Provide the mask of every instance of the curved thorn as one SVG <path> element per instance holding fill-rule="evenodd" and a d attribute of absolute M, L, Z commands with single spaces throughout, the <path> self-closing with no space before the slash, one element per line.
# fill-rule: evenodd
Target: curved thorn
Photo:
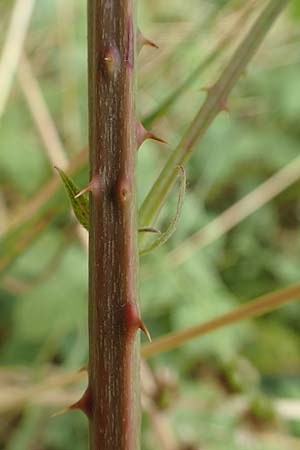
<path fill-rule="evenodd" d="M 150 343 L 152 342 L 152 339 L 149 331 L 145 325 L 142 321 L 140 321 L 139 326 L 139 328 L 143 331 L 147 338 Z"/>

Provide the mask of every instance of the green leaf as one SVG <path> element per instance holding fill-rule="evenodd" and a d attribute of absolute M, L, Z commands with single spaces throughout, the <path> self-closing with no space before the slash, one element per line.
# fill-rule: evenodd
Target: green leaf
<path fill-rule="evenodd" d="M 140 251 L 140 255 L 143 255 L 161 246 L 167 242 L 176 230 L 181 214 L 182 210 L 185 192 L 186 186 L 186 175 L 185 170 L 183 166 L 178 166 L 178 175 L 180 178 L 180 186 L 177 207 L 175 216 L 169 225 L 166 231 L 160 234 L 160 236 L 151 244 Z"/>
<path fill-rule="evenodd" d="M 79 188 L 76 185 L 62 170 L 57 167 L 55 167 L 59 174 L 70 199 L 72 207 L 76 217 L 80 223 L 85 228 L 89 231 L 89 202 L 86 197 L 82 196 L 75 198 L 76 194 L 79 192 Z"/>

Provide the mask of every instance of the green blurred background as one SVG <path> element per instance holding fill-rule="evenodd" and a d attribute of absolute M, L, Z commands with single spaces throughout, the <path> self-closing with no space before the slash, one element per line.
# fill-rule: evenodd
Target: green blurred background
<path fill-rule="evenodd" d="M 87 422 L 78 411 L 50 419 L 51 414 L 76 399 L 84 389 L 85 378 L 78 370 L 87 363 L 87 267 L 86 236 L 72 216 L 67 197 L 52 166 L 66 167 L 71 159 L 77 184 L 82 187 L 88 178 L 87 157 L 82 149 L 87 142 L 86 3 L 73 0 L 42 0 L 35 4 L 17 73 L 11 78 L 12 83 L 7 102 L 3 101 L 4 91 L 0 92 L 3 110 L 0 116 L 0 269 L 1 273 L 0 302 L 0 450 L 83 450 L 87 448 Z M 193 244 L 185 261 L 180 263 L 184 241 L 224 211 L 288 164 L 300 173 L 300 38 L 300 3 L 294 0 L 276 24 L 228 101 L 229 113 L 220 114 L 201 143 L 187 169 L 188 187 L 183 212 L 177 232 L 164 247 L 141 259 L 141 306 L 144 320 L 154 338 L 168 332 L 203 322 L 257 296 L 299 281 L 300 265 L 300 182 L 294 182 L 265 205 L 208 245 L 203 240 Z M 142 450 L 283 450 L 300 448 L 300 309 L 298 301 L 264 317 L 225 328 L 150 360 L 151 374 L 157 384 L 150 397 L 156 416 L 151 415 L 146 405 L 143 417 Z M 139 196 L 141 202 L 170 152 L 178 142 L 205 98 L 201 88 L 213 83 L 240 39 L 263 5 L 264 1 L 218 0 L 139 0 L 139 24 L 145 35 L 157 43 L 160 49 L 144 48 L 139 58 L 137 109 L 139 114 L 155 133 L 167 140 L 169 145 L 146 142 L 138 154 L 138 178 Z M 1 48 L 5 45 L 14 5 L 13 0 L 0 0 Z M 176 191 L 161 214 L 159 227 L 167 227 L 176 207 Z M 197 68 L 197 74 L 178 97 L 173 93 Z M 153 116 L 170 94 L 170 105 Z M 155 416 L 165 434 L 162 439 L 155 427 Z"/>

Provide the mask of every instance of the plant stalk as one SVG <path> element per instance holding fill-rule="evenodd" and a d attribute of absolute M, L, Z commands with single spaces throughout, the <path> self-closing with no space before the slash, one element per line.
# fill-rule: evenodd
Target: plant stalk
<path fill-rule="evenodd" d="M 291 300 L 300 298 L 300 284 L 295 284 L 281 290 L 269 293 L 235 308 L 231 311 L 223 315 L 213 319 L 207 322 L 196 325 L 183 330 L 167 334 L 142 347 L 141 352 L 143 358 L 148 358 L 159 353 L 171 350 L 195 338 L 202 336 L 219 329 L 225 326 L 234 324 L 244 320 L 263 315 L 276 309 L 290 302 Z"/>
<path fill-rule="evenodd" d="M 191 157 L 197 145 L 201 140 L 209 127 L 219 113 L 226 108 L 226 103 L 229 95 L 245 69 L 257 50 L 271 27 L 284 8 L 288 5 L 288 0 L 270 0 L 266 7 L 262 11 L 245 37 L 235 51 L 217 82 L 207 90 L 208 95 L 205 101 L 177 147 L 173 151 L 140 208 L 139 218 L 141 227 L 148 225 L 153 226 L 165 201 L 175 182 L 176 178 L 176 167 L 179 165 L 185 166 Z M 141 243 L 148 238 L 144 236 L 140 240 Z"/>
<path fill-rule="evenodd" d="M 137 234 L 135 176 L 135 159 L 136 150 L 134 96 L 135 84 L 135 40 L 134 0 L 88 0 L 88 47 L 89 125 L 90 169 L 91 180 L 88 187 L 90 191 L 89 291 L 89 385 L 80 405 L 88 415 L 90 450 L 135 450 L 139 449 L 140 407 L 139 376 L 139 345 L 136 335 L 141 325 L 137 303 L 136 273 L 137 261 Z"/>

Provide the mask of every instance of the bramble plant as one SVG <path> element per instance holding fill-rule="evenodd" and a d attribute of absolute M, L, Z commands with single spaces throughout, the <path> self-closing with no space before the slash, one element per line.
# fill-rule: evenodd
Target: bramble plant
<path fill-rule="evenodd" d="M 166 141 L 149 130 L 155 120 L 168 113 L 170 107 L 200 73 L 235 38 L 235 30 L 230 31 L 211 53 L 205 62 L 200 64 L 181 86 L 177 87 L 171 96 L 142 120 L 138 117 L 136 102 L 138 55 L 144 47 L 158 47 L 155 43 L 144 37 L 137 25 L 136 0 L 88 0 L 88 112 L 89 144 L 64 167 L 54 161 L 57 172 L 67 192 L 76 218 L 89 234 L 89 304 L 88 308 L 89 358 L 86 370 L 88 377 L 87 388 L 80 399 L 61 412 L 80 408 L 86 415 L 89 423 L 89 450 L 140 450 L 141 394 L 140 384 L 141 360 L 177 347 L 190 340 L 230 324 L 269 312 L 300 296 L 300 285 L 296 284 L 260 297 L 210 321 L 151 340 L 151 331 L 141 317 L 139 297 L 139 267 L 141 258 L 165 244 L 177 229 L 183 208 L 186 192 L 187 164 L 210 126 L 220 113 L 228 110 L 228 98 L 278 16 L 288 4 L 288 0 L 270 0 L 260 12 L 217 78 L 209 87 L 205 87 L 206 98 L 175 148 L 171 153 L 156 180 L 138 210 L 136 170 L 137 153 L 146 139 L 154 139 L 163 145 Z M 59 185 L 57 176 L 27 206 L 26 212 L 17 216 L 3 242 L 8 254 L 0 260 L 0 269 L 6 269 L 30 242 L 37 233 L 46 227 L 49 218 L 55 217 L 59 205 L 53 206 Z M 175 189 L 178 189 L 176 211 L 166 226 L 157 224 L 160 212 Z M 90 179 L 82 190 L 72 179 L 83 167 L 89 153 Z M 252 4 L 246 6 L 239 20 L 247 18 L 254 8 Z M 140 347 L 139 330 L 143 331 L 150 342 Z M 141 370 L 146 373 L 148 369 L 143 361 Z M 217 223 L 213 233 L 218 233 L 220 228 Z M 186 256 L 179 255 L 179 265 Z M 162 261 L 162 271 L 169 264 Z M 150 403 L 150 410 L 156 406 Z"/>
<path fill-rule="evenodd" d="M 207 98 L 184 136 L 169 158 L 165 166 L 142 205 L 137 220 L 135 170 L 137 149 L 147 137 L 154 137 L 140 123 L 135 111 L 135 78 L 137 41 L 139 49 L 148 42 L 136 29 L 135 6 L 133 0 L 122 1 L 118 0 L 90 0 L 88 5 L 89 93 L 90 174 L 91 180 L 86 188 L 75 195 L 74 188 L 70 188 L 71 182 L 63 175 L 77 217 L 86 228 L 87 205 L 81 196 L 90 191 L 89 234 L 89 342 L 88 387 L 83 397 L 75 406 L 84 410 L 90 421 L 90 450 L 138 449 L 140 421 L 139 365 L 137 329 L 146 329 L 139 314 L 137 276 L 137 222 L 143 229 L 153 226 L 179 173 L 182 179 L 176 216 L 170 227 L 151 244 L 146 244 L 143 235 L 140 240 L 140 251 L 141 255 L 164 243 L 176 228 L 182 205 L 185 186 L 185 175 L 183 166 L 188 162 L 197 144 L 215 117 L 226 108 L 228 96 L 276 18 L 288 2 L 283 0 L 271 1 L 260 15 L 234 54 L 216 83 L 207 89 Z M 299 285 L 292 290 L 291 295 L 299 294 Z"/>

